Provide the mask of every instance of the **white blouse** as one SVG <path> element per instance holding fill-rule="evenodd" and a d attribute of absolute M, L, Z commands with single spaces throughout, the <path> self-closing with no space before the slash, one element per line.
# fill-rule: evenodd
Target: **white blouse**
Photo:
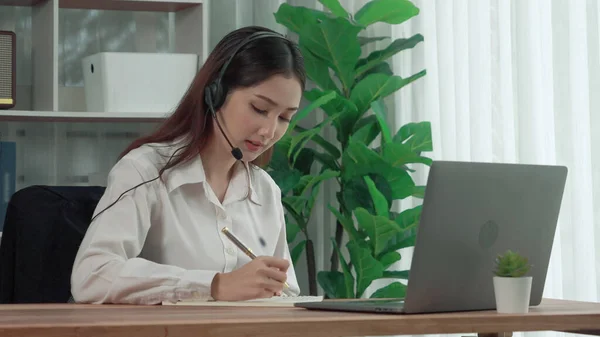
<path fill-rule="evenodd" d="M 75 301 L 89 303 L 119 303 L 152 304 L 189 298 L 210 299 L 211 283 L 217 272 L 231 272 L 249 262 L 249 258 L 221 233 L 222 227 L 227 227 L 258 256 L 265 255 L 288 259 L 290 266 L 287 272 L 288 291 L 295 296 L 300 292 L 287 245 L 284 217 L 279 188 L 267 173 L 260 169 L 238 162 L 222 205 L 206 180 L 201 158 L 197 158 L 166 171 L 162 181 L 157 179 L 125 194 L 117 203 L 97 217 L 89 226 L 75 259 L 71 277 L 71 291 Z M 94 215 L 113 202 L 126 190 L 144 181 L 154 179 L 177 147 L 173 145 L 146 144 L 128 153 L 110 170 L 106 191 L 97 206 Z"/>

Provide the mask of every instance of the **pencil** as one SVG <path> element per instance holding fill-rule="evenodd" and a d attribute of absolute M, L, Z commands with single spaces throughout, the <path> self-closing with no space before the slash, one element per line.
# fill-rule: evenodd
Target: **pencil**
<path fill-rule="evenodd" d="M 230 241 L 231 241 L 248 256 L 252 260 L 256 259 L 256 255 L 245 245 L 231 233 L 227 227 L 225 227 L 220 231 L 225 234 Z M 285 288 L 289 288 L 288 282 L 284 282 Z"/>

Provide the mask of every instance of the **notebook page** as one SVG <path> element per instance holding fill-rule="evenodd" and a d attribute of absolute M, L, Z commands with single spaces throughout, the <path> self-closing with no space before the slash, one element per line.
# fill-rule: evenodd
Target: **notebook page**
<path fill-rule="evenodd" d="M 246 306 L 261 307 L 293 307 L 294 303 L 307 302 L 317 302 L 323 300 L 323 296 L 275 296 L 270 298 L 249 300 L 245 301 L 211 301 L 185 300 L 176 303 L 168 302 L 163 302 L 162 305 L 173 305 L 196 306 L 219 306 L 242 307 Z"/>

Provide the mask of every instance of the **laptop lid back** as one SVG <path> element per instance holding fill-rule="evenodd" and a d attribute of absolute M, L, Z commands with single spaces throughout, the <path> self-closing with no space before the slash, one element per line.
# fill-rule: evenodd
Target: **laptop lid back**
<path fill-rule="evenodd" d="M 533 266 L 528 275 L 533 276 L 530 305 L 538 305 L 541 300 L 567 174 L 567 167 L 557 166 L 437 161 L 430 167 L 421 217 L 412 260 L 404 311 L 408 313 L 480 310 L 494 309 L 493 272 L 497 255 L 509 249 L 525 255 Z"/>

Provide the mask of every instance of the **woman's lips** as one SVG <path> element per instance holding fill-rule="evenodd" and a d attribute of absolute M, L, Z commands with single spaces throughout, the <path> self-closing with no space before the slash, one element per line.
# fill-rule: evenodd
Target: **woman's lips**
<path fill-rule="evenodd" d="M 260 150 L 260 149 L 264 146 L 260 143 L 247 140 L 246 139 L 245 143 L 248 150 L 252 152 L 256 152 Z"/>

